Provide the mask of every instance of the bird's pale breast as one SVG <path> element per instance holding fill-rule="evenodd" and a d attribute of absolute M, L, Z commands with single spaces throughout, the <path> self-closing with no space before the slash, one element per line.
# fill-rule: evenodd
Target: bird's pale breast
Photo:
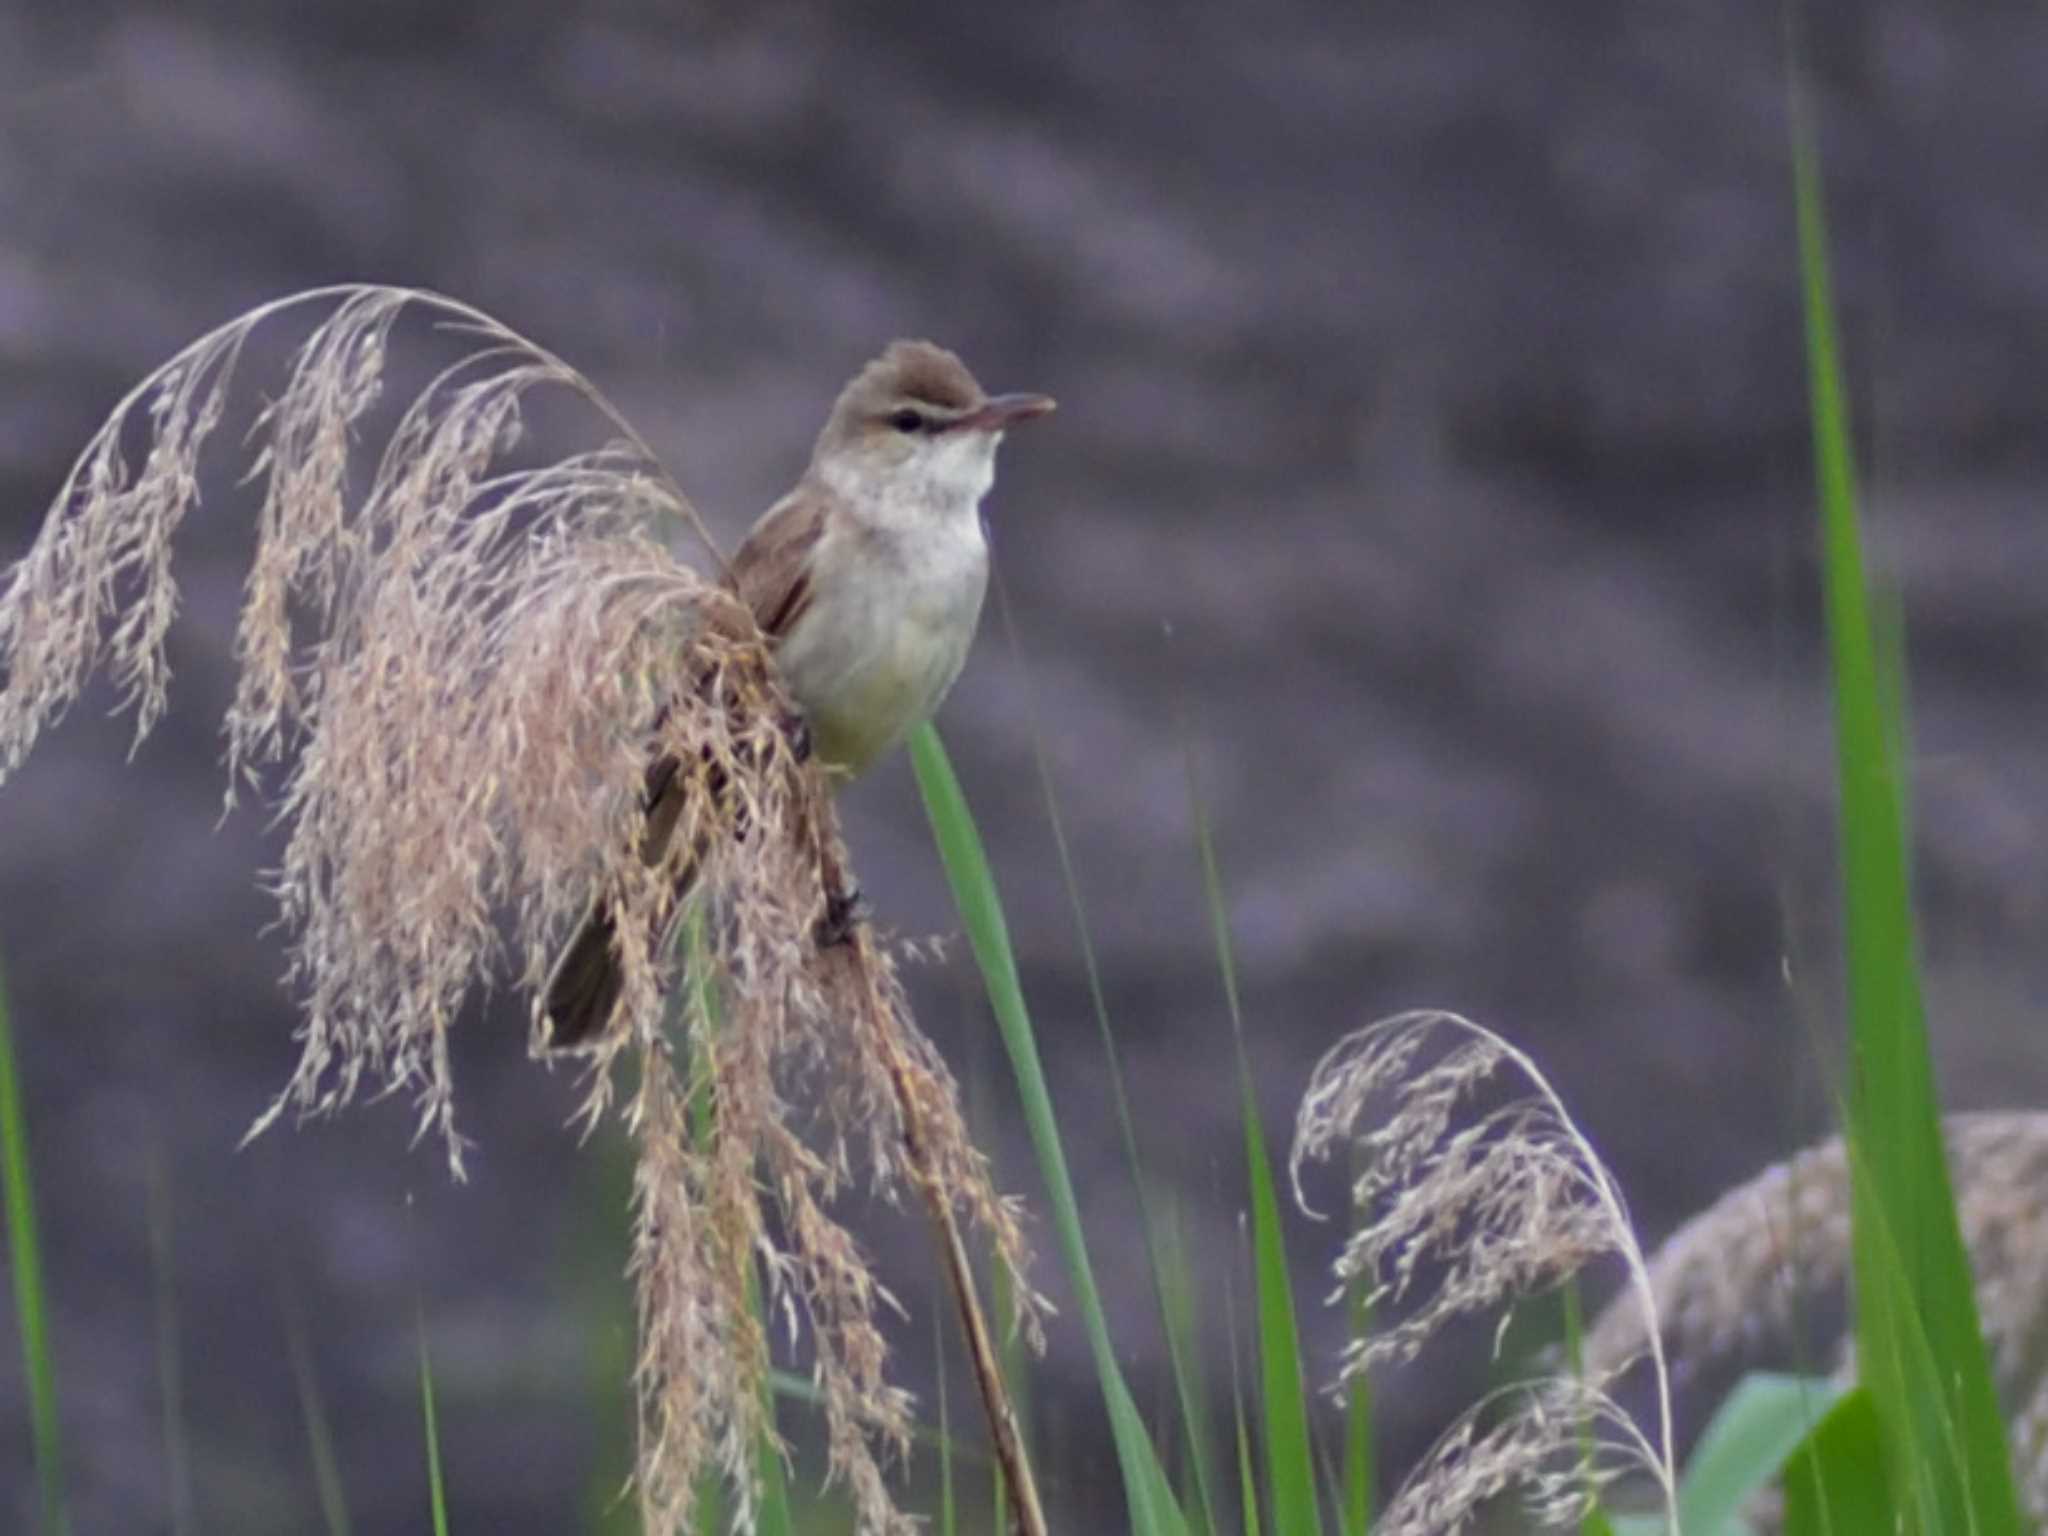
<path fill-rule="evenodd" d="M 780 647 L 779 661 L 796 700 L 806 713 L 820 758 L 852 774 L 860 773 L 915 725 L 935 713 L 963 666 L 972 642 L 986 586 L 987 552 L 978 519 L 970 515 L 921 530 L 914 538 L 864 529 L 818 552 L 817 564 L 839 574 L 831 581 L 813 579 L 814 602 Z"/>

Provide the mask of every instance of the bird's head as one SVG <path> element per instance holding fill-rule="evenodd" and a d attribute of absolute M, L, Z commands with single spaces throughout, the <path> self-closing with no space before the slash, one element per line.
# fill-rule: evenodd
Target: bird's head
<path fill-rule="evenodd" d="M 1055 401 L 1041 394 L 1016 393 L 988 396 L 956 354 L 926 341 L 897 340 L 856 375 L 839 395 L 814 451 L 813 468 L 840 492 L 865 498 L 880 494 L 919 503 L 976 505 L 992 482 L 994 451 L 1008 428 L 1051 412 Z"/>

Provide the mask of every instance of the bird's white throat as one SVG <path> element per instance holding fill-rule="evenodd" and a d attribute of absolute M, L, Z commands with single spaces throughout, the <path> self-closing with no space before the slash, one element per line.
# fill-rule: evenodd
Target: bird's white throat
<path fill-rule="evenodd" d="M 995 453 L 1002 434 L 982 430 L 945 435 L 918 446 L 907 460 L 886 467 L 829 457 L 817 466 L 828 489 L 852 507 L 869 526 L 892 533 L 926 538 L 951 532 L 969 532 L 979 541 L 979 505 L 993 485 Z"/>

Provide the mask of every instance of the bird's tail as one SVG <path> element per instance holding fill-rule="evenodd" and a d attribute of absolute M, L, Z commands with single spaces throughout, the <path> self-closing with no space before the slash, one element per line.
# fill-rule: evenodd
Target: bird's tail
<path fill-rule="evenodd" d="M 546 1043 L 550 1049 L 570 1049 L 597 1041 L 610 1026 L 623 990 L 623 979 L 614 947 L 616 923 L 608 902 L 601 894 L 593 900 L 550 975 L 542 1001 L 550 1028 Z M 648 768 L 643 795 L 647 814 L 639 856 L 651 866 L 663 859 L 683 808 L 686 793 L 677 778 L 678 762 L 673 756 L 662 756 Z M 708 837 L 700 835 L 677 879 L 671 911 L 679 911 L 695 882 L 697 869 L 708 849 Z M 710 787 L 713 794 L 723 791 L 724 776 L 714 770 Z"/>
<path fill-rule="evenodd" d="M 608 904 L 601 898 L 593 901 L 576 932 L 559 957 L 546 985 L 543 1007 L 550 1027 L 546 1044 L 552 1049 L 568 1049 L 591 1043 L 602 1036 L 617 1007 L 622 989 L 622 977 L 613 946 L 615 926 Z"/>
<path fill-rule="evenodd" d="M 549 1027 L 546 1043 L 550 1049 L 571 1049 L 595 1042 L 609 1029 L 623 992 L 623 980 L 614 946 L 617 923 L 602 894 L 594 899 L 550 975 L 542 999 Z M 652 867 L 666 856 L 690 790 L 679 777 L 680 762 L 671 754 L 656 759 L 646 771 L 643 798 L 646 816 L 640 850 L 641 861 Z M 673 897 L 662 919 L 665 928 L 683 908 L 711 845 L 711 832 L 700 830 L 676 878 Z M 700 791 L 717 801 L 726 795 L 728 779 L 723 768 L 712 764 Z M 728 836 L 737 841 L 746 838 L 748 821 L 743 808 L 735 814 Z M 808 734 L 796 749 L 799 760 L 809 758 Z M 784 727 L 791 732 L 803 731 L 800 716 Z"/>

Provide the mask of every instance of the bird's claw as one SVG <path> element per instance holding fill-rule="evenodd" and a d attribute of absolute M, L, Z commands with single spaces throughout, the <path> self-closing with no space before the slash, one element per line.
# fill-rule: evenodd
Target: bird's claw
<path fill-rule="evenodd" d="M 851 891 L 833 892 L 826 896 L 824 913 L 817 925 L 817 942 L 820 949 L 828 949 L 850 942 L 855 925 L 866 920 L 869 911 L 861 893 L 857 888 Z"/>
<path fill-rule="evenodd" d="M 791 711 L 782 716 L 778 724 L 796 761 L 801 764 L 810 761 L 814 751 L 814 741 L 809 722 L 800 711 Z"/>

